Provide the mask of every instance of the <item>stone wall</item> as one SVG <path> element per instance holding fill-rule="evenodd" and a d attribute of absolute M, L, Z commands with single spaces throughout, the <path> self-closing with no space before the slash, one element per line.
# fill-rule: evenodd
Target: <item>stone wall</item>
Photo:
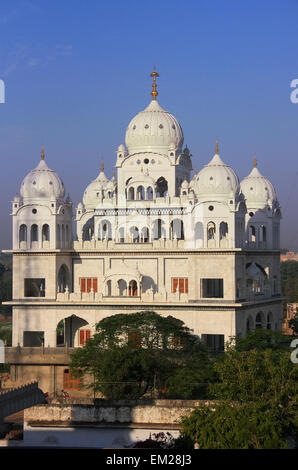
<path fill-rule="evenodd" d="M 94 400 L 85 400 L 85 404 L 79 404 L 74 402 L 61 405 L 38 405 L 25 410 L 24 419 L 27 425 L 73 425 L 78 424 L 82 425 L 111 424 L 150 424 L 177 425 L 179 419 L 183 416 L 189 415 L 195 406 L 210 406 L 215 402 L 200 400 L 150 400 L 146 401 L 134 400 L 124 400 L 116 401 L 101 399 Z"/>

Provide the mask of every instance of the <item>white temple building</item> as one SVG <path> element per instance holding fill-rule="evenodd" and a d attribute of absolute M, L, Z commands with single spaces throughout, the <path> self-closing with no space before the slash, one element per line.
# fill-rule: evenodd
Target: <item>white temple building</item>
<path fill-rule="evenodd" d="M 162 315 L 171 315 L 180 319 L 213 350 L 222 350 L 226 341 L 236 335 L 244 335 L 248 330 L 258 328 L 281 329 L 280 258 L 280 208 L 274 187 L 258 170 L 256 160 L 250 174 L 240 183 L 235 171 L 221 159 L 216 141 L 215 155 L 207 157 L 210 161 L 198 172 L 193 172 L 191 151 L 185 146 L 182 128 L 174 116 L 162 108 L 157 100 L 156 81 L 158 74 L 153 71 L 152 101 L 130 121 L 126 130 L 125 143 L 119 146 L 113 176 L 109 179 L 102 164 L 100 173 L 87 187 L 75 211 L 76 234 L 73 229 L 73 208 L 62 181 L 55 171 L 49 168 L 50 160 L 43 152 L 38 166 L 25 177 L 20 187 L 20 197 L 15 197 L 12 206 L 13 232 L 13 307 L 13 345 L 7 356 L 12 368 L 14 378 L 37 379 L 45 392 L 78 386 L 70 379 L 68 367 L 70 349 L 82 346 L 95 331 L 95 324 L 105 317 L 116 314 L 152 310 Z"/>

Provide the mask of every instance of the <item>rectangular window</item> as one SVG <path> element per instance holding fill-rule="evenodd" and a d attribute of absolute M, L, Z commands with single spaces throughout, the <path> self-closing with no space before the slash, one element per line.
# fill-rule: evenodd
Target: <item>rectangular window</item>
<path fill-rule="evenodd" d="M 80 284 L 81 292 L 83 293 L 87 292 L 88 294 L 91 290 L 91 286 L 92 287 L 94 292 L 98 292 L 98 282 L 97 278 L 80 278 Z"/>
<path fill-rule="evenodd" d="M 90 330 L 80 330 L 80 346 L 84 346 L 90 338 L 91 334 Z"/>
<path fill-rule="evenodd" d="M 222 298 L 224 297 L 223 292 L 223 279 L 201 279 L 201 297 L 204 298 Z"/>
<path fill-rule="evenodd" d="M 44 342 L 44 332 L 42 331 L 24 331 L 23 338 L 23 343 L 24 347 L 41 347 Z"/>
<path fill-rule="evenodd" d="M 188 278 L 172 278 L 172 293 L 176 293 L 178 288 L 180 293 L 188 293 Z"/>
<path fill-rule="evenodd" d="M 224 335 L 218 334 L 202 334 L 202 342 L 206 345 L 208 350 L 211 352 L 223 352 L 224 350 Z"/>
<path fill-rule="evenodd" d="M 63 389 L 66 390 L 79 390 L 80 380 L 81 379 L 72 376 L 69 369 L 65 369 L 67 370 L 64 370 L 63 381 Z"/>
<path fill-rule="evenodd" d="M 28 279 L 24 279 L 24 296 L 27 297 L 45 297 L 45 279 L 43 278 L 26 278 Z"/>

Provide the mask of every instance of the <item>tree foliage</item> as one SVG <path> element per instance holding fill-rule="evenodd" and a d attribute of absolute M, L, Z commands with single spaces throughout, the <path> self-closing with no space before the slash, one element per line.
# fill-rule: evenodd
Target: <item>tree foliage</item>
<path fill-rule="evenodd" d="M 298 262 L 292 260 L 290 261 L 286 261 L 281 263 L 281 282 L 282 294 L 288 297 L 287 302 L 298 302 Z"/>
<path fill-rule="evenodd" d="M 278 351 L 268 349 L 264 351 L 252 350 L 244 352 L 240 352 L 234 349 L 229 349 L 222 359 L 215 362 L 214 367 L 218 377 L 218 381 L 210 386 L 210 390 L 215 398 L 227 400 L 245 402 L 261 400 L 266 401 L 270 400 L 284 405 L 294 401 L 297 391 L 297 365 L 290 362 L 290 352 Z"/>
<path fill-rule="evenodd" d="M 85 377 L 85 386 L 95 392 L 99 392 L 108 398 L 138 398 L 155 390 L 160 392 L 165 391 L 170 377 L 174 376 L 177 370 L 183 368 L 194 368 L 193 364 L 206 367 L 209 358 L 204 348 L 183 322 L 171 316 L 163 317 L 154 312 L 147 311 L 131 314 L 119 314 L 104 318 L 96 326 L 96 333 L 87 343 L 84 347 L 77 350 L 72 354 L 71 367 L 72 375 Z M 86 379 L 89 375 L 89 383 Z"/>
<path fill-rule="evenodd" d="M 264 351 L 267 349 L 278 350 L 286 350 L 289 345 L 290 339 L 279 331 L 275 331 L 261 328 L 258 329 L 250 331 L 249 330 L 245 336 L 237 336 L 231 339 L 227 346 L 228 350 L 232 348 L 240 352 L 253 350 Z"/>
<path fill-rule="evenodd" d="M 182 428 L 181 432 L 181 436 L 178 440 L 177 445 L 185 447 L 193 448 L 196 441 L 201 449 L 263 449 L 284 448 L 288 447 L 287 437 L 293 432 L 293 426 L 287 409 L 281 406 L 273 407 L 263 402 L 255 402 L 238 405 L 227 403 L 218 404 L 211 407 L 197 408 L 192 412 L 190 416 L 182 419 L 181 424 Z"/>
<path fill-rule="evenodd" d="M 287 437 L 294 435 L 297 424 L 297 390 L 298 366 L 290 361 L 290 349 L 285 347 L 284 338 L 278 333 L 258 330 L 250 333 L 244 338 L 234 338 L 228 346 L 224 355 L 217 358 L 213 364 L 218 379 L 209 386 L 209 397 L 217 400 L 213 406 L 202 408 L 196 408 L 192 414 L 182 420 L 182 434 L 176 445 L 194 446 L 196 437 L 201 448 L 235 449 L 254 448 L 284 448 L 288 446 Z"/>

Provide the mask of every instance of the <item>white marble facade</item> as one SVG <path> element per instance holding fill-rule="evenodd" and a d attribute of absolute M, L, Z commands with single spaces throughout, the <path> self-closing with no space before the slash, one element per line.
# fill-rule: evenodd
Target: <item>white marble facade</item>
<path fill-rule="evenodd" d="M 15 197 L 12 206 L 13 232 L 13 346 L 36 346 L 36 336 L 42 337 L 45 347 L 55 347 L 57 342 L 56 326 L 64 319 L 65 332 L 63 341 L 72 346 L 83 344 L 84 330 L 94 332 L 96 322 L 110 314 L 152 310 L 164 315 L 172 315 L 181 319 L 212 348 L 221 348 L 230 337 L 258 327 L 281 329 L 281 313 L 279 247 L 280 208 L 273 185 L 260 173 L 255 162 L 252 172 L 241 183 L 234 171 L 220 157 L 217 142 L 214 157 L 198 172 L 193 170 L 192 156 L 184 141 L 182 129 L 175 117 L 160 106 L 153 92 L 153 99 L 147 108 L 132 119 L 126 130 L 125 144 L 119 145 L 115 165 L 117 176 L 107 177 L 102 164 L 100 173 L 87 187 L 75 212 L 76 233 L 73 233 L 73 212 L 71 199 L 65 196 L 64 184 L 56 173 L 47 166 L 51 156 L 45 158 L 43 150 L 41 161 L 23 180 L 19 197 Z"/>

